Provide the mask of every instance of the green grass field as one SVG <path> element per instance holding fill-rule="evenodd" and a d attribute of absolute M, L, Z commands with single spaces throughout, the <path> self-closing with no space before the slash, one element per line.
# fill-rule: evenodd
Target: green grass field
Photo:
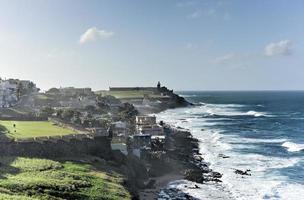
<path fill-rule="evenodd" d="M 51 122 L 47 121 L 0 121 L 0 133 L 4 134 L 9 137 L 12 138 L 28 138 L 46 136 L 64 135 L 73 134 L 77 133 L 77 132 L 71 129 L 55 125 Z M 15 128 L 14 126 L 15 123 Z"/>
<path fill-rule="evenodd" d="M 144 98 L 144 95 L 149 95 L 149 97 L 154 98 L 167 98 L 166 96 L 162 96 L 157 94 L 153 94 L 153 92 L 149 91 L 141 90 L 137 90 L 139 91 L 99 91 L 96 93 L 101 93 L 103 95 L 110 95 L 115 97 L 119 99 L 129 99 Z"/>
<path fill-rule="evenodd" d="M 74 199 L 89 200 L 99 200 L 103 199 L 114 200 L 122 200 L 131 199 L 129 192 L 122 186 L 123 178 L 121 175 L 114 172 L 109 172 L 103 168 L 112 168 L 106 164 L 101 163 L 96 161 L 92 162 L 86 161 L 79 162 L 65 161 L 61 162 L 45 159 L 14 157 L 1 157 L 0 160 L 1 165 L 0 170 L 0 200 L 52 200 Z"/>

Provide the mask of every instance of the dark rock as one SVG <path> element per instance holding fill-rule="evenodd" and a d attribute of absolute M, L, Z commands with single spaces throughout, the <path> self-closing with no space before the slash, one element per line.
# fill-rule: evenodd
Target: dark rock
<path fill-rule="evenodd" d="M 231 157 L 224 154 L 219 154 L 218 156 L 222 158 L 229 158 Z"/>
<path fill-rule="evenodd" d="M 146 188 L 154 188 L 156 181 L 155 179 L 149 179 L 149 180 L 146 184 Z"/>
<path fill-rule="evenodd" d="M 252 175 L 248 172 L 252 171 L 248 169 L 244 171 L 237 169 L 233 172 L 235 172 L 235 174 L 246 175 L 246 176 L 250 176 Z"/>
<path fill-rule="evenodd" d="M 221 178 L 222 176 L 222 174 L 218 172 L 211 172 L 211 176 L 215 178 Z"/>
<path fill-rule="evenodd" d="M 119 150 L 113 150 L 112 152 L 113 158 L 116 162 L 117 164 L 121 165 L 125 163 L 126 161 L 126 156 Z"/>
<path fill-rule="evenodd" d="M 188 169 L 190 170 L 186 170 L 184 176 L 185 174 L 185 179 L 187 179 L 187 180 L 199 183 L 203 183 L 204 179 L 203 175 L 202 174 L 201 170 L 193 169 Z"/>

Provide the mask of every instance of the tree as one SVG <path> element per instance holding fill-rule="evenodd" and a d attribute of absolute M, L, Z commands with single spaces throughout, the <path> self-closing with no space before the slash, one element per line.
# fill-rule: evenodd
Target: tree
<path fill-rule="evenodd" d="M 119 109 L 119 111 L 118 115 L 120 119 L 120 120 L 125 121 L 132 123 L 134 122 L 136 114 L 137 116 L 138 114 L 138 112 L 132 104 L 128 103 L 124 103 Z"/>
<path fill-rule="evenodd" d="M 71 119 L 74 115 L 74 111 L 70 109 L 67 109 L 63 110 L 63 111 L 61 115 L 61 118 L 67 121 L 70 121 Z"/>
<path fill-rule="evenodd" d="M 85 107 L 85 110 L 90 113 L 94 113 L 96 111 L 96 107 L 92 105 L 89 105 Z"/>
<path fill-rule="evenodd" d="M 55 88 L 51 88 L 45 93 L 59 93 L 60 92 L 59 89 Z"/>
<path fill-rule="evenodd" d="M 41 113 L 47 116 L 51 116 L 55 111 L 51 106 L 46 106 L 41 109 Z"/>

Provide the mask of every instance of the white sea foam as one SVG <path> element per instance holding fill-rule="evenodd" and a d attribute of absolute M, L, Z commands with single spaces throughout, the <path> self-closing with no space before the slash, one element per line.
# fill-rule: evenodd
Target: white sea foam
<path fill-rule="evenodd" d="M 259 117 L 263 116 L 265 117 L 272 116 L 268 114 L 267 113 L 250 110 L 246 112 L 242 111 L 239 110 L 239 108 L 245 107 L 245 105 L 235 104 L 210 104 L 202 103 L 201 106 L 197 107 L 196 107 L 192 110 L 189 112 L 197 113 L 201 113 L 205 112 L 209 114 L 210 115 L 229 116 L 250 116 Z"/>
<path fill-rule="evenodd" d="M 286 149 L 290 152 L 295 152 L 299 151 L 304 150 L 304 144 L 299 144 L 291 142 L 285 142 L 281 145 L 286 148 L 288 148 Z"/>
<path fill-rule="evenodd" d="M 266 116 L 266 114 L 261 112 L 253 111 L 249 111 L 245 113 L 248 115 L 251 115 L 256 117 L 265 116 Z"/>
<path fill-rule="evenodd" d="M 249 154 L 241 154 L 234 150 L 241 147 L 247 147 L 254 143 L 278 143 L 285 147 L 290 151 L 303 149 L 304 147 L 298 144 L 287 142 L 288 140 L 284 138 L 272 139 L 242 138 L 237 135 L 229 135 L 222 134 L 222 130 L 213 128 L 209 129 L 210 125 L 215 125 L 219 122 L 211 122 L 205 118 L 199 117 L 207 114 L 231 116 L 240 115 L 251 115 L 257 117 L 270 115 L 262 112 L 250 111 L 246 112 L 238 110 L 243 105 L 229 105 L 229 106 L 213 104 L 203 104 L 200 106 L 189 108 L 183 108 L 166 111 L 157 115 L 158 119 L 163 120 L 173 125 L 183 127 L 189 129 L 194 137 L 198 138 L 200 142 L 200 150 L 205 160 L 210 163 L 210 167 L 216 171 L 223 173 L 222 179 L 223 183 L 218 186 L 208 184 L 201 187 L 203 189 L 192 189 L 183 185 L 191 186 L 192 182 L 175 182 L 173 185 L 199 199 L 229 199 L 246 200 L 269 199 L 285 199 L 289 200 L 298 199 L 299 195 L 304 193 L 304 186 L 286 182 L 284 177 L 278 174 L 273 174 L 269 171 L 276 171 L 283 168 L 291 167 L 298 164 L 302 159 L 298 157 L 289 158 L 279 157 L 272 157 L 253 153 Z M 239 169 L 243 170 L 250 169 L 252 176 L 241 176 L 234 173 L 235 169 Z M 225 159 L 219 157 L 219 154 L 224 154 L 230 157 Z M 215 196 L 211 195 L 216 192 Z"/>
<path fill-rule="evenodd" d="M 191 195 L 193 197 L 200 199 L 220 199 L 231 200 L 233 199 L 231 195 L 221 184 L 211 183 L 200 184 L 185 180 L 178 180 L 170 183 L 169 182 L 168 188 L 175 188 L 183 192 L 184 193 Z M 198 185 L 200 189 L 197 188 Z"/>

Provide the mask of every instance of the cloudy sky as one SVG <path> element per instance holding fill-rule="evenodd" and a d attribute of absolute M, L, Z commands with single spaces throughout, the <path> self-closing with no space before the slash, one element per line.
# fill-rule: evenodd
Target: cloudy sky
<path fill-rule="evenodd" d="M 155 85 L 158 80 L 170 87 L 179 90 L 289 90 L 304 89 L 304 1 L 258 0 L 253 1 L 235 0 L 167 0 L 67 0 L 0 0 L 0 76 L 5 79 L 10 77 L 33 80 L 40 87 L 44 89 L 62 86 L 92 87 L 96 89 L 105 89 L 111 86 L 146 86 Z"/>

